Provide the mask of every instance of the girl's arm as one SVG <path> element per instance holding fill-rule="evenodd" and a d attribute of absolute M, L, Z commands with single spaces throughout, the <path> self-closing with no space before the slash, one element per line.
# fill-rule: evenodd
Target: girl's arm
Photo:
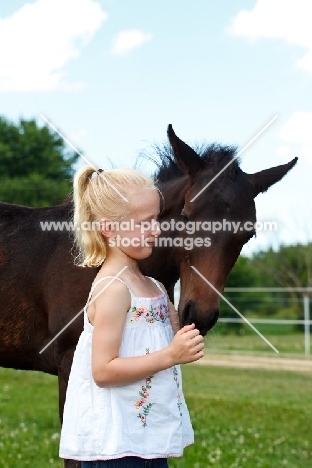
<path fill-rule="evenodd" d="M 204 355 L 203 350 L 204 346 L 203 338 L 193 324 L 185 327 L 178 331 L 172 342 L 167 348 L 142 356 L 122 357 L 118 355 L 127 312 L 130 306 L 130 298 L 128 290 L 125 285 L 118 281 L 114 281 L 93 303 L 94 309 L 92 349 L 92 373 L 95 383 L 101 387 L 125 385 L 141 380 L 150 375 L 178 364 L 196 361 Z M 105 281 L 95 289 L 94 296 L 104 287 Z"/>

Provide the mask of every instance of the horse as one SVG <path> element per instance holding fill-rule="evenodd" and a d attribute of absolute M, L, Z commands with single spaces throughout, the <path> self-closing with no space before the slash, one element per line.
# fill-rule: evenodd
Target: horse
<path fill-rule="evenodd" d="M 152 276 L 164 283 L 173 301 L 173 288 L 179 277 L 181 282 L 181 293 L 178 311 L 181 327 L 193 322 L 204 336 L 218 321 L 220 297 L 214 289 L 222 293 L 228 275 L 236 261 L 244 244 L 255 234 L 254 226 L 256 221 L 255 197 L 283 178 L 296 163 L 297 157 L 288 163 L 252 174 L 243 172 L 236 157 L 236 147 L 210 144 L 199 153 L 180 139 L 169 124 L 168 133 L 170 153 L 163 152 L 156 176 L 163 203 L 159 221 L 164 230 L 151 256 L 139 263 L 143 274 Z M 90 287 L 97 272 L 97 268 L 81 268 L 74 264 L 75 252 L 72 233 L 65 226 L 72 218 L 73 203 L 69 200 L 59 206 L 33 208 L 4 203 L 0 203 L 0 286 L 1 298 L 0 327 L 0 365 L 4 367 L 41 371 L 58 376 L 59 392 L 59 410 L 61 422 L 68 378 L 74 350 L 83 326 L 82 310 L 87 298 Z M 225 221 L 229 223 L 239 222 L 242 227 L 235 232 L 231 228 L 207 231 L 210 222 L 214 226 Z M 79 462 L 67 460 L 64 467 L 75 468 L 81 466 Z M 47 229 L 44 225 L 57 222 L 59 229 Z"/>

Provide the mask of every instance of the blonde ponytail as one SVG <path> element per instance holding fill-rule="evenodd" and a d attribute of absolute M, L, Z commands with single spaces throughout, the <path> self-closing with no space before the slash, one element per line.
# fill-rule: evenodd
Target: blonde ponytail
<path fill-rule="evenodd" d="M 154 181 L 140 172 L 130 169 L 113 169 L 101 172 L 95 170 L 91 167 L 84 167 L 75 173 L 73 186 L 74 212 L 75 241 L 79 251 L 77 262 L 79 266 L 97 267 L 101 265 L 106 257 L 107 249 L 106 240 L 96 226 L 103 217 L 116 222 L 122 222 L 133 208 L 131 202 L 132 197 L 142 188 L 154 188 Z"/>

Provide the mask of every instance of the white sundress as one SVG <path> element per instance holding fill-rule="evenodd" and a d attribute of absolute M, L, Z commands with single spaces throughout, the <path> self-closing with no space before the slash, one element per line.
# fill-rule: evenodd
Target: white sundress
<path fill-rule="evenodd" d="M 96 282 L 90 292 L 89 298 L 84 310 L 84 329 L 80 336 L 74 355 L 67 391 L 64 411 L 59 454 L 61 458 L 86 461 L 114 459 L 129 456 L 136 456 L 148 459 L 178 457 L 182 455 L 184 447 L 194 442 L 194 434 L 182 390 L 180 366 L 177 365 L 149 376 L 142 380 L 128 385 L 105 388 L 98 387 L 94 382 L 91 371 L 91 348 L 93 327 L 88 320 L 86 309 L 94 289 L 102 280 L 114 277 L 105 277 Z M 161 291 L 160 296 L 150 298 L 136 297 L 128 287 L 131 297 L 131 306 L 127 314 L 119 352 L 119 357 L 139 356 L 165 348 L 171 343 L 174 335 L 168 314 L 167 296 L 155 279 L 151 279 Z"/>

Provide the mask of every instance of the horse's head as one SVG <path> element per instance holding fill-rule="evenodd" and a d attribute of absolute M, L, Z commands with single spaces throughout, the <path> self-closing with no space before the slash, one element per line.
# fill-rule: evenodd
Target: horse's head
<path fill-rule="evenodd" d="M 181 294 L 179 306 L 179 313 L 181 325 L 194 322 L 203 335 L 215 325 L 219 315 L 220 292 L 222 293 L 229 273 L 236 261 L 244 244 L 255 234 L 256 213 L 254 199 L 260 192 L 264 192 L 272 185 L 277 182 L 295 165 L 297 157 L 287 164 L 275 167 L 253 174 L 246 174 L 241 170 L 235 157 L 235 149 L 213 145 L 207 148 L 201 156 L 176 136 L 170 124 L 168 134 L 175 162 L 182 173 L 176 178 L 175 189 L 171 194 L 175 208 L 167 212 L 167 218 L 174 213 L 175 221 L 185 221 L 185 230 L 175 229 L 174 236 L 180 238 L 180 242 L 175 242 L 179 252 L 177 257 L 179 262 L 181 286 Z M 165 193 L 170 197 L 170 190 Z"/>

